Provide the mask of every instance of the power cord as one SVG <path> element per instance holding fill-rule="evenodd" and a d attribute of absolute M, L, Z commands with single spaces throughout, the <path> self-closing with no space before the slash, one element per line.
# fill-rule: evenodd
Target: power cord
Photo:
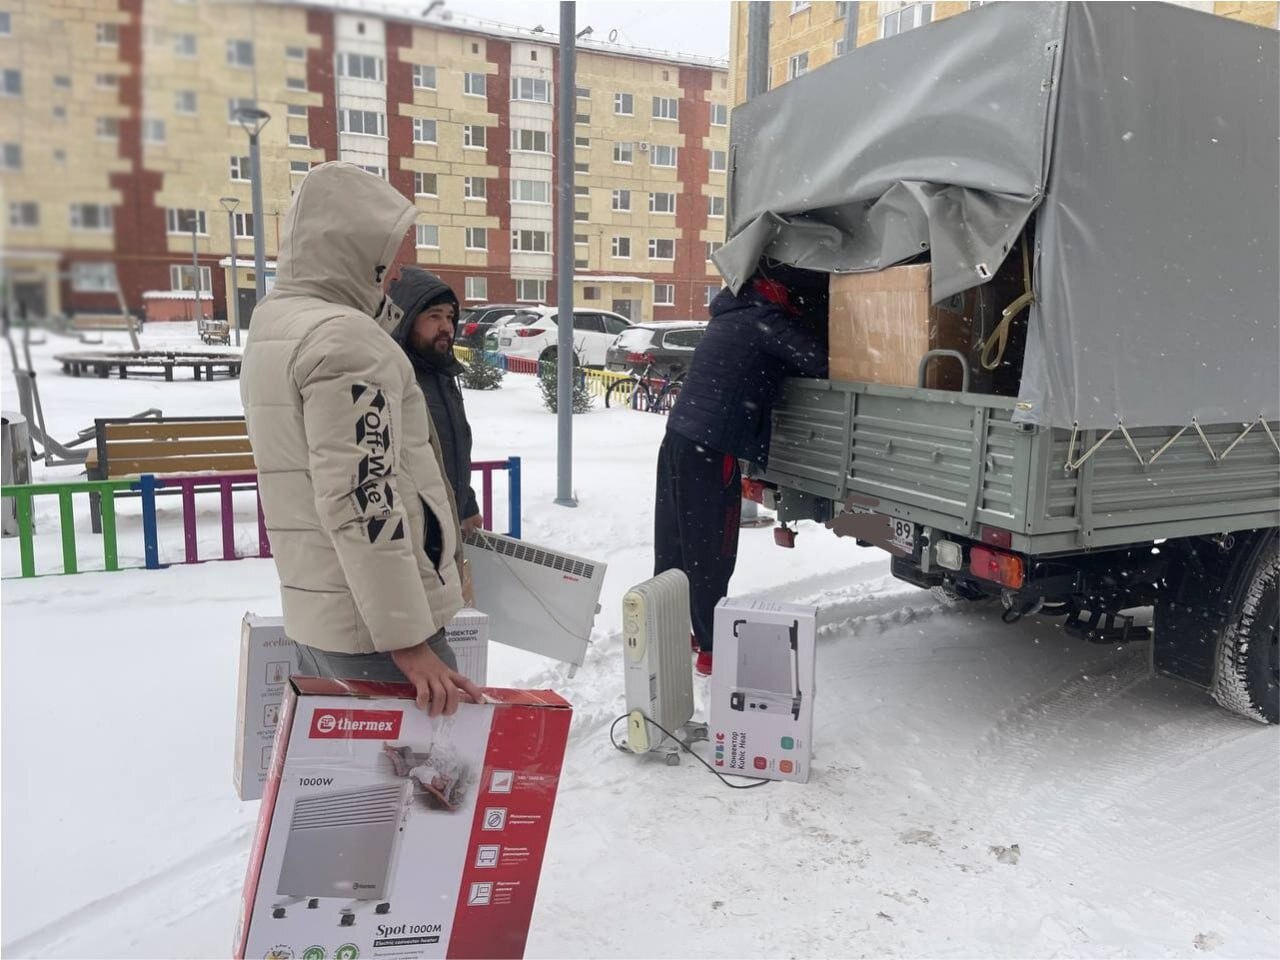
<path fill-rule="evenodd" d="M 734 783 L 730 781 L 695 752 L 680 738 L 673 734 L 660 724 L 646 716 L 646 722 L 657 728 L 677 743 L 681 749 L 691 755 L 726 786 L 732 789 L 749 789 L 762 786 L 772 782 L 767 779 L 743 777 L 745 779 L 755 781 L 748 783 Z M 623 752 L 632 753 L 630 749 L 619 742 L 616 737 L 616 728 L 619 722 L 627 720 L 631 714 L 623 714 L 615 719 L 611 725 L 609 732 L 610 738 L 615 748 Z"/>

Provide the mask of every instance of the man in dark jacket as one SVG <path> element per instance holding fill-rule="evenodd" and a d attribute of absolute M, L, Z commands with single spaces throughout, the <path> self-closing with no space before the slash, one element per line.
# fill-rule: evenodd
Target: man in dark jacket
<path fill-rule="evenodd" d="M 417 380 L 426 398 L 427 406 L 438 441 L 447 478 L 452 489 L 463 534 L 470 534 L 481 528 L 483 520 L 470 480 L 472 433 L 466 418 L 463 396 L 456 377 L 465 370 L 453 353 L 459 310 L 457 297 L 448 285 L 429 271 L 415 267 L 405 267 L 390 287 L 389 296 L 404 316 L 391 334 L 401 345 L 413 365 Z"/>
<path fill-rule="evenodd" d="M 659 452 L 655 514 L 655 575 L 673 567 L 683 570 L 689 578 L 692 626 L 699 674 L 711 673 L 714 607 L 726 594 L 736 564 L 741 502 L 740 460 L 764 465 L 768 458 L 772 408 L 786 376 L 827 377 L 827 350 L 821 333 L 825 328 L 825 294 L 822 286 L 797 271 L 772 271 L 772 278 L 757 272 L 736 295 L 725 289 L 711 302 L 709 327 L 696 349 Z"/>

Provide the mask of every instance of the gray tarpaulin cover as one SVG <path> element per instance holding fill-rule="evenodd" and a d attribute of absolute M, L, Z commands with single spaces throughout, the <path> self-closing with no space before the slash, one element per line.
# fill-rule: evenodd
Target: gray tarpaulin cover
<path fill-rule="evenodd" d="M 1278 33 L 1165 4 L 1000 3 L 872 44 L 733 111 L 728 243 L 714 257 L 727 282 L 736 289 L 763 256 L 826 272 L 876 271 L 927 252 L 933 265 L 935 302 L 981 282 L 999 268 L 1031 213 L 1037 212 L 1033 303 L 1017 418 L 1031 423 L 1081 427 L 1149 426 L 1280 417 L 1280 63 Z"/>

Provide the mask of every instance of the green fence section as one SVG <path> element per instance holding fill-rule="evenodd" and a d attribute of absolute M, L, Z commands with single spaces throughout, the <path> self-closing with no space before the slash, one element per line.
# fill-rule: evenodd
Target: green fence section
<path fill-rule="evenodd" d="M 0 486 L 0 499 L 14 498 L 21 559 L 21 577 L 26 578 L 37 576 L 35 565 L 33 515 L 33 499 L 38 496 L 54 496 L 58 498 L 64 572 L 70 574 L 78 572 L 77 550 L 72 497 L 78 493 L 101 496 L 102 533 L 104 564 L 107 571 L 119 570 L 116 528 L 115 494 L 131 489 L 136 480 L 116 480 L 64 482 Z"/>

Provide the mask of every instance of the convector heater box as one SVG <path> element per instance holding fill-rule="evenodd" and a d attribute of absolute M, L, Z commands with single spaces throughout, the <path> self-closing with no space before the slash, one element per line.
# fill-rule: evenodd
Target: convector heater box
<path fill-rule="evenodd" d="M 673 733 L 692 718 L 694 706 L 691 662 L 689 581 L 683 571 L 672 569 L 632 588 L 623 598 L 624 669 L 627 709 L 629 716 L 627 742 L 632 751 L 640 753 L 677 745 L 667 743 L 671 739 L 645 720 L 654 720 Z"/>
<path fill-rule="evenodd" d="M 245 957 L 325 955 L 423 960 L 456 957 L 523 957 L 571 722 L 571 707 L 553 692 L 485 689 L 486 703 L 461 703 L 453 717 L 431 717 L 417 706 L 411 685 L 294 677 L 286 689 L 272 762 L 251 850 L 233 956 Z"/>
<path fill-rule="evenodd" d="M 289 678 L 297 669 L 294 643 L 285 633 L 282 617 L 260 615 L 245 613 L 242 623 L 233 781 L 237 795 L 243 802 L 261 799 L 268 775 L 276 726 Z M 477 610 L 465 609 L 458 613 L 446 628 L 450 644 L 457 657 L 459 671 L 480 686 L 487 685 L 487 651 L 489 635 L 489 617 Z"/>
<path fill-rule="evenodd" d="M 413 791 L 412 781 L 402 780 L 387 784 L 299 796 L 293 804 L 277 894 L 301 898 L 324 897 L 358 900 L 390 900 L 392 879 Z"/>
<path fill-rule="evenodd" d="M 715 767 L 731 774 L 807 782 L 810 773 L 815 667 L 816 607 L 761 601 L 724 600 L 715 610 L 713 670 L 710 687 L 709 730 Z"/>
<path fill-rule="evenodd" d="M 579 666 L 583 663 L 593 627 L 607 565 L 498 534 L 479 532 L 466 539 L 466 557 L 471 563 L 478 604 L 490 615 L 490 639 Z"/>

